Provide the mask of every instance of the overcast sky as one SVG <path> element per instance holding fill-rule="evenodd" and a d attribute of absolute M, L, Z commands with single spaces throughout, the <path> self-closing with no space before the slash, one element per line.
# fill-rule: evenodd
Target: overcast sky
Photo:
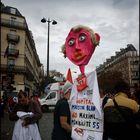
<path fill-rule="evenodd" d="M 47 19 L 49 17 L 56 20 L 59 23 L 56 25 L 51 25 L 50 28 L 50 70 L 56 70 L 66 75 L 68 68 L 71 68 L 72 72 L 76 70 L 78 75 L 80 72 L 78 66 L 74 65 L 67 57 L 66 60 L 61 52 L 61 47 L 64 43 L 67 35 L 72 27 L 80 24 L 88 26 L 96 32 L 100 34 L 101 38 L 100 45 L 96 49 L 89 63 L 86 67 L 86 73 L 91 71 L 104 62 L 108 58 L 115 54 L 115 52 L 120 50 L 120 48 L 126 48 L 127 44 L 133 44 L 138 51 L 139 47 L 139 0 L 2 0 L 5 6 L 9 6 L 17 8 L 20 12 L 26 19 L 29 29 L 32 31 L 34 38 L 38 55 L 42 64 L 46 67 L 47 59 L 46 53 L 47 45 L 47 24 L 48 23 L 44 24 L 39 21 L 44 17 Z M 75 76 L 74 72 L 72 75 Z"/>

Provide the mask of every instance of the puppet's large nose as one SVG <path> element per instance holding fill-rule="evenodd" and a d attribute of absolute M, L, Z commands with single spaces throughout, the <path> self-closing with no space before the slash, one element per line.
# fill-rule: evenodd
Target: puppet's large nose
<path fill-rule="evenodd" d="M 78 40 L 76 40 L 75 49 L 77 50 L 81 50 Z"/>

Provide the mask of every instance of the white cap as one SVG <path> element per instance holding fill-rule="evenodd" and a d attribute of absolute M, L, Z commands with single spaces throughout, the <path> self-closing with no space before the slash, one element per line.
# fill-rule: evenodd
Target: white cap
<path fill-rule="evenodd" d="M 65 94 L 69 91 L 67 90 L 72 89 L 72 83 L 68 81 L 66 81 L 62 89 L 62 90 L 65 96 Z"/>

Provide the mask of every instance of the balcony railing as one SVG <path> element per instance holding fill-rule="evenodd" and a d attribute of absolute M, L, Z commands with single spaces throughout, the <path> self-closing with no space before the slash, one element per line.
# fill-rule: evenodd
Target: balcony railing
<path fill-rule="evenodd" d="M 19 50 L 15 49 L 13 49 L 9 48 L 7 53 L 7 57 L 8 56 L 18 57 L 19 53 Z"/>
<path fill-rule="evenodd" d="M 138 75 L 131 75 L 131 79 L 134 80 L 139 80 L 140 78 Z"/>
<path fill-rule="evenodd" d="M 23 66 L 16 66 L 12 67 L 12 70 L 10 72 L 13 73 L 24 74 L 26 77 L 28 81 L 33 81 L 34 79 L 34 75 L 32 73 L 27 67 Z M 9 67 L 9 66 L 5 64 L 1 64 L 1 72 L 9 73 Z"/>
<path fill-rule="evenodd" d="M 1 26 L 7 26 L 13 28 L 11 27 L 16 28 L 17 28 L 25 30 L 27 28 L 25 23 L 20 22 L 16 21 L 9 20 L 7 19 L 3 19 L 2 17 L 1 22 Z"/>
<path fill-rule="evenodd" d="M 15 66 L 12 68 L 12 72 L 15 73 L 25 73 L 26 71 L 26 67 L 24 66 Z M 1 71 L 3 72 L 7 72 L 9 68 L 10 67 L 6 64 L 1 64 Z"/>
<path fill-rule="evenodd" d="M 10 33 L 7 34 L 7 39 L 9 42 L 13 42 L 18 43 L 20 38 L 20 36 L 19 35 L 15 35 Z"/>

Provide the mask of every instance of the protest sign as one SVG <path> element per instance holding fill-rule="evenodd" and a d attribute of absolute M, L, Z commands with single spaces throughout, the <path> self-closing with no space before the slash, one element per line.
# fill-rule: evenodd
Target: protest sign
<path fill-rule="evenodd" d="M 74 84 L 72 90 L 70 101 L 71 117 L 71 123 L 73 127 L 78 127 L 86 131 L 86 135 L 91 134 L 91 137 L 99 137 L 95 135 L 102 135 L 103 131 L 103 115 L 101 107 L 101 103 L 99 91 L 98 86 L 96 71 L 94 71 L 86 75 L 88 87 L 82 91 L 80 93 L 77 89 L 77 82 L 75 79 Z"/>

